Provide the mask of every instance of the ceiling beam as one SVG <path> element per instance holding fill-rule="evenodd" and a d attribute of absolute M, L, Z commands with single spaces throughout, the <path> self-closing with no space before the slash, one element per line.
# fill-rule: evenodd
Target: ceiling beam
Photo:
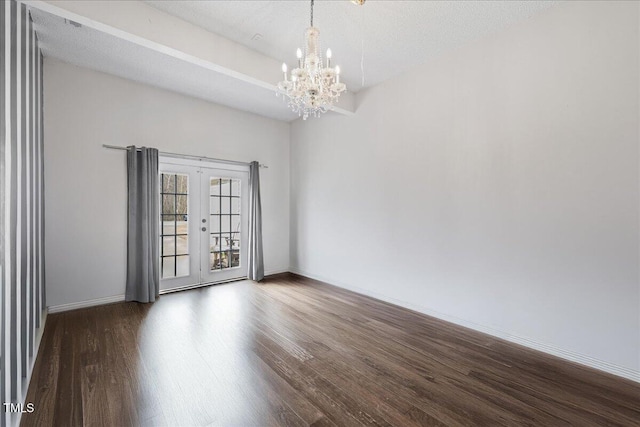
<path fill-rule="evenodd" d="M 274 59 L 152 7 L 140 1 L 67 1 L 19 0 L 27 5 L 138 45 L 265 89 L 277 91 L 276 83 L 281 79 L 280 62 Z M 332 108 L 335 112 L 348 115 L 355 114 L 355 98 L 352 93 L 346 92 L 341 95 L 339 105 Z"/>

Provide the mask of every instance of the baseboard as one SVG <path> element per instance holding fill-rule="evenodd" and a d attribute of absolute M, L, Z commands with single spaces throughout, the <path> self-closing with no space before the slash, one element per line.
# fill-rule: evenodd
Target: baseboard
<path fill-rule="evenodd" d="M 43 337 L 47 319 L 48 315 L 48 310 L 46 307 L 42 312 L 42 316 L 39 329 L 38 330 L 35 338 L 34 349 L 34 358 L 33 356 L 32 364 L 30 369 L 30 373 L 32 373 L 36 360 L 41 342 Z"/>
<path fill-rule="evenodd" d="M 412 303 L 401 300 L 344 283 L 337 282 L 328 278 L 295 268 L 291 268 L 290 271 L 301 276 L 316 280 L 396 305 L 480 332 L 564 359 L 576 363 L 640 383 L 640 371 L 635 370 L 617 365 L 574 352 L 509 333 L 452 316 Z"/>
<path fill-rule="evenodd" d="M 286 273 L 290 272 L 290 269 L 288 268 L 284 268 L 282 269 L 277 269 L 266 271 L 265 271 L 264 275 L 265 277 L 270 276 Z"/>
<path fill-rule="evenodd" d="M 68 311 L 83 308 L 107 304 L 118 302 L 121 302 L 125 300 L 125 295 L 117 295 L 113 296 L 106 297 L 83 301 L 52 306 L 48 307 L 48 313 L 56 313 Z"/>
<path fill-rule="evenodd" d="M 22 390 L 22 398 L 20 402 L 24 404 L 28 403 L 26 399 L 35 364 L 39 353 L 40 346 L 43 336 L 46 324 L 47 317 L 48 313 L 48 309 L 45 308 L 42 312 L 42 316 L 40 326 L 37 331 L 34 343 L 33 356 L 29 362 L 28 373 L 26 378 L 25 385 Z M 16 412 L 15 425 L 17 427 L 19 426 L 21 422 L 22 412 Z"/>
<path fill-rule="evenodd" d="M 48 308 L 50 313 L 61 313 L 65 311 L 75 310 L 82 308 L 93 307 L 97 305 L 111 304 L 111 303 L 124 301 L 124 295 L 112 295 L 114 296 L 92 299 L 86 301 L 72 302 L 67 304 L 53 305 Z M 272 276 L 276 274 L 286 273 L 290 272 L 288 268 L 280 269 L 265 271 L 265 276 Z M 176 289 L 176 291 L 189 289 L 189 287 L 185 287 L 184 289 Z"/>
<path fill-rule="evenodd" d="M 48 312 L 53 314 L 67 311 L 112 303 L 125 301 L 125 295 L 116 295 L 114 296 L 106 297 L 71 303 L 55 305 L 48 307 Z M 289 272 L 288 267 L 283 269 L 276 269 L 265 272 L 265 276 L 280 274 Z M 177 290 L 184 290 L 190 287 L 186 287 Z"/>

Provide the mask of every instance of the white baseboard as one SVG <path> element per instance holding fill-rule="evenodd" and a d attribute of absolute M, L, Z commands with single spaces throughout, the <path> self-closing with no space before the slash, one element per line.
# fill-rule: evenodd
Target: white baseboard
<path fill-rule="evenodd" d="M 28 371 L 27 369 L 28 374 L 26 378 L 25 386 L 22 391 L 22 398 L 20 402 L 24 404 L 28 403 L 26 399 L 32 376 L 34 367 L 38 356 L 40 345 L 41 344 L 47 319 L 48 309 L 45 308 L 42 312 L 42 316 L 40 326 L 36 332 L 34 344 L 33 355 L 29 362 Z M 17 427 L 20 425 L 22 414 L 22 412 L 17 412 L 14 425 Z"/>
<path fill-rule="evenodd" d="M 40 345 L 44 334 L 44 331 L 48 314 L 48 310 L 46 307 L 42 312 L 41 322 L 35 338 L 34 349 L 32 364 L 30 369 L 30 373 L 32 373 L 33 367 L 35 363 Z"/>
<path fill-rule="evenodd" d="M 47 311 L 50 313 L 58 313 L 78 309 L 125 301 L 125 295 L 118 295 L 94 299 L 83 301 L 64 304 L 49 306 Z M 289 272 L 289 268 L 284 268 L 282 269 L 278 269 L 266 271 L 264 276 Z"/>
<path fill-rule="evenodd" d="M 312 273 L 295 268 L 290 268 L 291 272 L 308 278 L 317 280 L 386 302 L 413 310 L 439 319 L 478 331 L 536 350 L 612 374 L 640 383 L 640 371 L 613 364 L 578 353 L 536 341 L 462 319 L 435 311 L 425 307 L 347 284 L 338 282 Z"/>
<path fill-rule="evenodd" d="M 100 298 L 84 301 L 70 303 L 58 305 L 50 306 L 48 308 L 48 313 L 57 313 L 77 309 L 101 305 L 118 302 L 121 302 L 125 300 L 125 296 L 124 294 L 118 295 Z"/>
<path fill-rule="evenodd" d="M 265 271 L 264 275 L 267 276 L 278 274 L 286 273 L 290 272 L 290 269 L 288 268 L 284 268 L 282 269 L 277 269 L 266 271 Z"/>

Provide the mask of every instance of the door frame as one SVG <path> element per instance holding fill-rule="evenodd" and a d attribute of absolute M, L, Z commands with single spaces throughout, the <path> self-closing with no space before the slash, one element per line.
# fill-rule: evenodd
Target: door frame
<path fill-rule="evenodd" d="M 200 175 L 197 167 L 191 165 L 168 163 L 159 161 L 159 174 L 160 178 L 163 173 L 186 175 L 188 176 L 188 195 L 187 199 L 188 237 L 189 269 L 189 275 L 162 279 L 162 262 L 159 266 L 160 288 L 160 293 L 182 288 L 186 286 L 191 286 L 195 283 L 199 283 L 200 279 L 200 265 L 199 256 L 200 250 L 198 238 L 198 221 L 200 216 L 199 211 L 199 203 L 190 196 L 195 195 L 200 198 Z M 162 197 L 159 197 L 160 212 L 159 241 L 160 249 L 164 243 L 161 236 L 163 231 L 162 214 Z M 160 194 L 162 187 L 162 181 L 160 180 L 158 191 Z"/>
<path fill-rule="evenodd" d="M 202 248 L 206 248 L 206 266 L 209 266 L 209 218 L 206 224 L 206 241 L 201 230 L 204 209 L 200 206 L 206 190 L 202 187 L 203 177 L 202 170 L 209 169 L 227 171 L 232 175 L 236 175 L 246 173 L 246 189 L 241 190 L 247 197 L 243 197 L 241 212 L 242 225 L 241 230 L 246 230 L 241 236 L 241 249 L 244 245 L 245 256 L 246 260 L 248 237 L 248 188 L 249 165 L 230 163 L 205 159 L 184 157 L 177 155 L 159 154 L 159 174 L 186 167 L 195 170 L 194 180 L 189 173 L 189 187 L 188 218 L 195 220 L 189 222 L 189 253 L 194 255 L 190 258 L 190 269 L 196 269 L 190 271 L 190 275 L 179 278 L 162 279 L 162 271 L 159 272 L 160 282 L 160 294 L 168 293 L 232 281 L 246 279 L 248 272 L 248 266 L 246 261 L 241 263 L 240 267 L 226 270 L 238 272 L 238 275 L 228 275 L 233 277 L 222 277 L 218 280 L 214 280 L 210 277 L 205 279 L 203 262 L 205 255 Z M 163 289 L 163 281 L 169 281 L 172 285 Z M 197 195 L 198 199 L 197 204 L 193 200 L 192 195 Z M 161 245 L 161 229 L 158 238 Z M 205 212 L 209 213 L 209 208 L 207 204 Z M 186 278 L 190 280 L 180 280 Z"/>
<path fill-rule="evenodd" d="M 203 284 L 214 283 L 243 279 L 247 277 L 248 270 L 247 266 L 248 258 L 248 199 L 249 169 L 247 165 L 246 170 L 238 170 L 204 167 L 201 168 L 201 183 L 205 183 L 205 176 L 208 180 L 217 175 L 225 175 L 219 178 L 225 178 L 238 179 L 242 181 L 240 203 L 241 201 L 240 212 L 240 265 L 237 267 L 231 267 L 216 271 L 209 270 L 210 234 L 211 230 L 210 217 L 210 204 L 207 204 L 204 210 L 201 207 L 201 213 L 207 217 L 206 233 L 201 231 L 201 247 L 200 252 L 202 256 L 201 261 L 201 281 Z M 209 185 L 202 185 L 201 189 L 202 193 L 201 200 L 210 199 L 210 189 Z M 204 255 L 206 252 L 206 264 Z M 223 172 L 220 174 L 216 173 L 219 171 Z M 200 226 L 205 226 L 201 222 Z M 202 238 L 206 234 L 207 238 Z M 205 264 L 207 268 L 202 268 Z"/>

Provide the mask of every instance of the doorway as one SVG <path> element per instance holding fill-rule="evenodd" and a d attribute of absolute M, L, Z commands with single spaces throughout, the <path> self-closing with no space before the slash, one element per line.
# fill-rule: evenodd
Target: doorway
<path fill-rule="evenodd" d="M 160 293 L 246 278 L 247 273 L 248 189 L 248 166 L 200 161 L 161 156 L 159 166 L 160 184 Z"/>

